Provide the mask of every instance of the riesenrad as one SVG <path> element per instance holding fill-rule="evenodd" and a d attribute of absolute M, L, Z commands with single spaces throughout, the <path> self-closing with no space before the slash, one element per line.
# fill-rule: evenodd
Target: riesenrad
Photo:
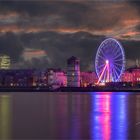
<path fill-rule="evenodd" d="M 109 39 L 104 40 L 100 45 L 97 51 L 95 61 L 95 67 L 98 78 L 98 80 L 97 84 L 102 83 L 111 82 L 115 82 L 119 81 L 121 75 L 124 71 L 125 67 L 125 55 L 124 50 L 121 44 L 117 40 L 112 38 L 107 38 Z"/>

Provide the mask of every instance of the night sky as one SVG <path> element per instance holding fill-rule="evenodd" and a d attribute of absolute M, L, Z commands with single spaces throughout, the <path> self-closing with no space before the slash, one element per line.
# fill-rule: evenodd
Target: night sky
<path fill-rule="evenodd" d="M 25 1 L 11 1 L 0 1 L 0 54 L 6 54 L 10 56 L 12 63 L 12 67 L 17 69 L 22 68 L 37 68 L 41 69 L 54 67 L 55 68 L 59 68 L 66 69 L 66 59 L 72 56 L 75 56 L 79 58 L 81 62 L 81 70 L 86 71 L 90 70 L 94 70 L 94 62 L 95 56 L 97 49 L 102 41 L 110 36 L 119 40 L 123 46 L 125 51 L 127 62 L 127 67 L 134 66 L 136 58 L 140 59 L 140 2 L 132 0 L 109 0 L 111 1 L 103 0 L 91 0 L 87 1 L 81 0 L 63 0 Z"/>

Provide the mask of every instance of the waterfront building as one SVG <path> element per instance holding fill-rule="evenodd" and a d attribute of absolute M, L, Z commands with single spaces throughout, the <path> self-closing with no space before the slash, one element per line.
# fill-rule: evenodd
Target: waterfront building
<path fill-rule="evenodd" d="M 67 60 L 67 86 L 70 87 L 80 87 L 80 60 L 77 58 L 73 56 L 71 57 Z"/>
<path fill-rule="evenodd" d="M 82 72 L 80 73 L 81 85 L 83 87 L 91 86 L 95 85 L 96 82 L 97 84 L 98 78 L 95 72 Z"/>
<path fill-rule="evenodd" d="M 54 86 L 63 87 L 67 85 L 67 77 L 65 72 L 59 69 L 48 69 L 47 76 L 47 78 L 48 82 L 47 82 L 49 86 Z"/>
<path fill-rule="evenodd" d="M 33 74 L 33 86 L 47 86 L 47 70 L 41 70 L 43 71 L 39 70 L 35 70 Z"/>
<path fill-rule="evenodd" d="M 121 80 L 123 82 L 131 82 L 135 84 L 136 83 L 140 83 L 140 67 L 132 67 L 134 68 L 130 68 L 125 71 L 122 75 Z"/>
<path fill-rule="evenodd" d="M 132 82 L 133 80 L 133 76 L 131 72 L 127 71 L 126 71 L 122 74 L 121 79 L 121 81 L 124 82 Z"/>
<path fill-rule="evenodd" d="M 23 70 L 18 69 L 18 70 L 13 69 L 9 69 L 5 70 L 1 69 L 0 72 L 0 86 L 26 86 L 24 87 L 28 86 L 32 86 L 33 84 L 33 76 L 34 70 L 27 70 L 23 69 L 25 70 L 21 69 Z"/>

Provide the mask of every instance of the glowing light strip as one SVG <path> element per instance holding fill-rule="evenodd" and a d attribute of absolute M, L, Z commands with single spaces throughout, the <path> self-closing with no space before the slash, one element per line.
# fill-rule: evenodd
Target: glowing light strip
<path fill-rule="evenodd" d="M 107 78 L 107 82 L 111 81 L 109 79 L 109 64 L 107 64 L 107 71 L 108 73 Z"/>
<path fill-rule="evenodd" d="M 104 73 L 107 66 L 107 64 L 106 64 L 101 74 L 97 83 L 98 85 L 101 80 L 101 78 L 102 78 Z"/>

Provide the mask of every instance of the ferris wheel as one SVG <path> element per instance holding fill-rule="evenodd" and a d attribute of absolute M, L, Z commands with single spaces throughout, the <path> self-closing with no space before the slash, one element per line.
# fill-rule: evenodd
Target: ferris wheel
<path fill-rule="evenodd" d="M 111 82 L 115 82 L 119 81 L 120 77 L 123 72 L 125 68 L 125 54 L 122 45 L 116 40 L 112 38 L 107 38 L 109 39 L 104 40 L 99 47 L 96 54 L 95 63 L 95 67 L 98 78 L 98 80 L 97 84 L 102 83 Z"/>

